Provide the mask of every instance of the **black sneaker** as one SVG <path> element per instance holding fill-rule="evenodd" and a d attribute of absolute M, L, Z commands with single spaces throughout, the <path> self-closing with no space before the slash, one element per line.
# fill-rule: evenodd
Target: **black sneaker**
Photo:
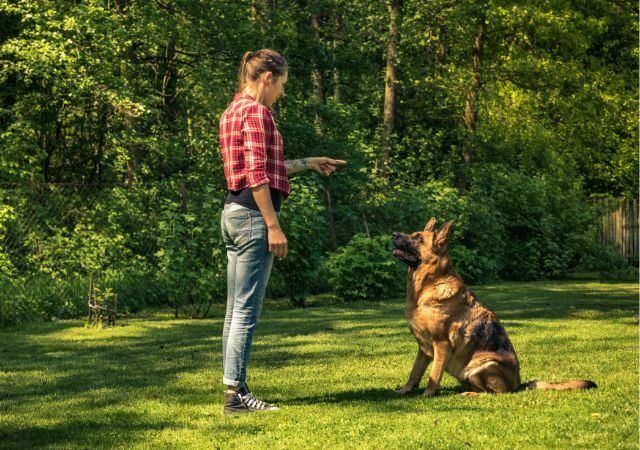
<path fill-rule="evenodd" d="M 252 393 L 244 389 L 239 392 L 225 392 L 224 397 L 224 414 L 242 413 L 246 413 L 264 411 L 272 411 L 280 409 L 277 406 L 269 404 L 254 397 Z"/>

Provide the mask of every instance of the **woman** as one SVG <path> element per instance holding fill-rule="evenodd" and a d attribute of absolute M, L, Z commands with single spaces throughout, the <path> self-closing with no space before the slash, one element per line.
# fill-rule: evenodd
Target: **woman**
<path fill-rule="evenodd" d="M 246 385 L 246 371 L 254 332 L 261 308 L 274 257 L 286 258 L 288 250 L 287 240 L 279 224 L 278 215 L 282 200 L 288 197 L 290 190 L 288 175 L 306 169 L 329 175 L 339 166 L 347 162 L 324 157 L 316 157 L 284 161 L 283 142 L 269 109 L 283 94 L 288 75 L 287 62 L 281 55 L 269 48 L 257 51 L 244 53 L 240 69 L 238 92 L 223 114 L 220 121 L 220 142 L 228 191 L 221 220 L 221 228 L 227 251 L 228 262 L 227 273 L 228 296 L 223 335 L 223 382 L 226 386 L 224 398 L 224 413 L 266 411 L 279 409 L 254 397 Z"/>

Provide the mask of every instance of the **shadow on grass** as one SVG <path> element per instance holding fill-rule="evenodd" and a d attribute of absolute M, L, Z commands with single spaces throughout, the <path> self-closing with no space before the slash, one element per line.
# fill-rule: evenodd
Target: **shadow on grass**
<path fill-rule="evenodd" d="M 318 395 L 296 397 L 283 402 L 283 406 L 305 406 L 329 404 L 344 406 L 364 406 L 372 412 L 398 412 L 405 413 L 414 411 L 419 412 L 424 412 L 424 402 L 431 402 L 434 409 L 438 409 L 438 399 L 453 396 L 460 396 L 463 391 L 461 386 L 441 388 L 436 397 L 428 398 L 422 396 L 423 389 L 418 389 L 407 395 L 402 396 L 397 394 L 392 389 L 374 389 L 354 390 Z M 469 412 L 473 410 L 487 409 L 466 404 L 458 407 L 447 403 L 446 408 L 447 412 L 462 411 Z"/>
<path fill-rule="evenodd" d="M 214 319 L 198 321 L 175 321 L 165 316 L 124 320 L 125 326 L 114 330 L 85 330 L 79 320 L 25 326 L 0 332 L 0 357 L 3 374 L 0 380 L 0 411 L 11 411 L 12 421 L 0 427 L 0 440 L 5 445 L 26 447 L 59 445 L 75 447 L 103 447 L 100 437 L 111 436 L 112 446 L 136 444 L 132 435 L 185 425 L 122 410 L 113 411 L 113 407 L 134 408 L 137 402 L 156 402 L 189 406 L 198 405 L 221 408 L 219 391 L 223 308 L 216 307 Z M 328 362 L 372 354 L 380 358 L 395 351 L 384 347 L 390 341 L 413 341 L 404 318 L 404 301 L 396 300 L 386 303 L 362 303 L 288 310 L 266 308 L 259 323 L 251 366 L 271 369 L 290 365 L 313 366 L 319 361 Z M 573 283 L 529 283 L 480 287 L 474 290 L 482 303 L 491 308 L 506 322 L 519 321 L 506 327 L 527 327 L 527 320 L 540 319 L 566 320 L 588 314 L 588 320 L 608 320 L 632 317 L 637 313 L 637 293 L 625 288 Z M 398 396 L 390 389 L 380 388 L 321 394 L 287 399 L 286 404 L 299 405 L 358 403 L 391 410 L 402 409 L 419 398 Z M 462 387 L 445 388 L 439 396 L 459 395 Z M 194 383 L 181 381 L 185 375 L 212 381 Z M 81 411 L 65 419 L 58 415 L 74 408 Z M 540 341 L 553 346 L 562 344 L 547 336 Z M 399 371 L 404 378 L 406 367 Z"/>
<path fill-rule="evenodd" d="M 122 427 L 122 433 L 126 433 L 121 442 L 126 442 L 128 446 L 132 446 L 144 438 L 141 434 L 147 431 L 159 431 L 173 426 L 173 422 L 161 421 L 150 421 L 142 415 L 128 412 L 119 412 L 106 419 L 98 416 L 82 419 L 62 420 L 61 422 L 49 425 L 35 425 L 11 429 L 0 428 L 0 439 L 3 448 L 23 449 L 28 448 L 47 448 L 58 445 L 67 446 L 71 445 L 71 448 L 104 448 L 105 442 L 105 437 L 117 433 L 119 428 Z"/>
<path fill-rule="evenodd" d="M 622 289 L 614 283 L 587 284 L 575 282 L 545 282 L 541 283 L 508 283 L 492 286 L 473 288 L 481 303 L 490 308 L 503 320 L 548 319 L 563 319 L 581 317 L 587 312 L 589 319 L 598 320 L 607 320 L 625 317 L 631 317 L 637 313 L 637 292 L 630 291 L 628 288 Z"/>
<path fill-rule="evenodd" d="M 289 399 L 286 403 L 292 405 L 304 405 L 330 403 L 377 403 L 390 402 L 397 403 L 398 407 L 404 409 L 403 404 L 405 400 L 412 399 L 427 399 L 421 394 L 425 391 L 423 387 L 413 391 L 406 395 L 397 395 L 393 389 L 386 388 L 364 389 L 360 390 L 356 389 L 352 390 L 313 396 L 305 396 Z M 456 386 L 454 387 L 442 387 L 438 392 L 437 397 L 445 397 L 453 395 L 460 395 L 464 390 L 462 386 Z"/>

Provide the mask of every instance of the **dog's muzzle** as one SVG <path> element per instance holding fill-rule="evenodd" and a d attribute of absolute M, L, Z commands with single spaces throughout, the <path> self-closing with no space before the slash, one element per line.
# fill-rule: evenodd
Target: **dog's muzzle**
<path fill-rule="evenodd" d="M 411 244 L 409 238 L 405 234 L 397 232 L 393 232 L 391 237 L 395 248 L 392 251 L 392 255 L 398 259 L 412 266 L 416 265 L 419 259 L 417 253 Z"/>

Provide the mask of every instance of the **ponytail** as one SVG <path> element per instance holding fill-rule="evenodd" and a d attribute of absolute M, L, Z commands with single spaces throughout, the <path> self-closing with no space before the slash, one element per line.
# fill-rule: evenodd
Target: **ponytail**
<path fill-rule="evenodd" d="M 240 69 L 238 75 L 238 92 L 241 92 L 244 88 L 246 83 L 247 75 L 247 63 L 254 52 L 248 51 L 244 53 L 241 62 Z"/>
<path fill-rule="evenodd" d="M 267 72 L 272 72 L 275 78 L 282 76 L 288 71 L 288 65 L 286 59 L 276 51 L 269 49 L 263 49 L 253 52 L 249 51 L 245 52 L 242 58 L 240 68 L 238 74 L 238 92 L 242 92 L 248 82 L 257 80 L 262 73 Z"/>

